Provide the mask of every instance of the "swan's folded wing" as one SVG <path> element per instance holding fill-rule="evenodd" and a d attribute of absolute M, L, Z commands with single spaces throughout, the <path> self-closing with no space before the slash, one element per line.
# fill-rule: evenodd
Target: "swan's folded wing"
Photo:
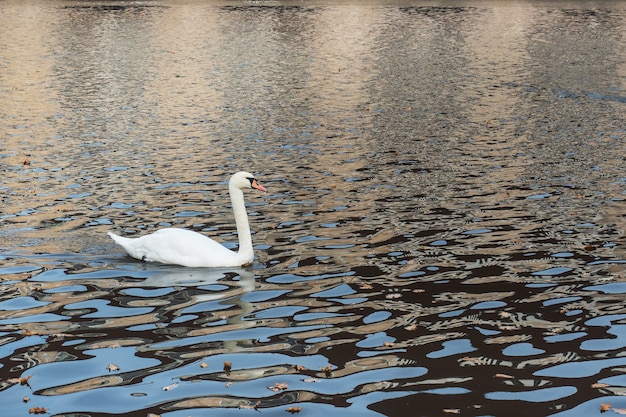
<path fill-rule="evenodd" d="M 156 262 L 193 267 L 214 266 L 230 266 L 237 254 L 229 250 L 219 243 L 199 233 L 185 229 L 171 228 L 166 228 L 149 235 L 136 239 L 134 243 L 134 251 L 139 259 L 150 262 Z M 224 265 L 215 265 L 215 259 L 223 260 Z"/>

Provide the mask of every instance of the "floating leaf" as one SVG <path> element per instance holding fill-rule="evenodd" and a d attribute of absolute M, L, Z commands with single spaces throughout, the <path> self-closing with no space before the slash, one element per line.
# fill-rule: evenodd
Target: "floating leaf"
<path fill-rule="evenodd" d="M 331 377 L 332 367 L 329 365 L 320 369 L 326 374 L 324 375 L 328 378 Z"/>
<path fill-rule="evenodd" d="M 18 383 L 23 386 L 24 385 L 29 385 L 28 382 L 31 377 L 32 379 L 32 376 L 25 376 L 27 377 L 14 378 L 8 379 L 8 382 L 12 384 L 16 384 Z"/>
<path fill-rule="evenodd" d="M 319 379 L 315 378 L 311 377 L 313 378 L 307 378 L 303 379 L 303 383 L 304 382 L 310 383 L 319 382 Z"/>
<path fill-rule="evenodd" d="M 24 396 L 22 400 L 25 404 L 26 403 L 30 401 L 30 398 L 26 396 L 25 397 Z"/>
<path fill-rule="evenodd" d="M 227 375 L 229 375 L 231 371 L 232 367 L 232 363 L 229 361 L 225 361 L 223 365 L 223 368 Z"/>
<path fill-rule="evenodd" d="M 39 407 L 34 407 L 29 409 L 29 414 L 45 414 L 49 411 L 48 410 L 47 408 Z"/>
<path fill-rule="evenodd" d="M 204 362 L 203 361 L 200 365 L 201 368 L 207 368 L 208 366 L 208 364 Z"/>
<path fill-rule="evenodd" d="M 230 381 L 229 381 L 225 384 L 226 388 L 228 388 L 234 384 L 234 382 Z"/>
<path fill-rule="evenodd" d="M 118 366 L 112 363 L 111 363 L 107 366 L 107 370 L 110 372 L 112 372 L 119 371 L 120 369 Z"/>
<path fill-rule="evenodd" d="M 301 407 L 290 407 L 286 409 L 286 411 L 292 414 L 295 414 L 300 412 L 301 411 Z"/>
<path fill-rule="evenodd" d="M 608 384 L 602 383 L 594 383 L 593 385 L 592 383 L 592 388 L 604 388 L 609 386 Z"/>
<path fill-rule="evenodd" d="M 307 368 L 301 365 L 294 365 L 294 369 L 298 372 L 307 371 Z"/>
<path fill-rule="evenodd" d="M 165 391 L 170 391 L 178 387 L 178 382 L 175 382 L 162 388 Z"/>
<path fill-rule="evenodd" d="M 267 388 L 275 392 L 280 392 L 280 391 L 288 389 L 288 384 L 284 383 L 277 383 Z"/>
<path fill-rule="evenodd" d="M 602 413 L 610 410 L 611 408 L 611 404 L 607 403 L 601 403 L 600 406 L 600 412 L 602 412 Z"/>

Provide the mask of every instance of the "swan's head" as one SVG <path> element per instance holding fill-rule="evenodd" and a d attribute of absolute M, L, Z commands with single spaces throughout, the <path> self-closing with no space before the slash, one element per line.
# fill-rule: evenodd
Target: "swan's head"
<path fill-rule="evenodd" d="M 229 186 L 234 187 L 240 189 L 252 188 L 257 189 L 261 191 L 267 191 L 266 188 L 261 185 L 251 173 L 242 171 L 237 173 L 232 176 L 229 182 Z"/>

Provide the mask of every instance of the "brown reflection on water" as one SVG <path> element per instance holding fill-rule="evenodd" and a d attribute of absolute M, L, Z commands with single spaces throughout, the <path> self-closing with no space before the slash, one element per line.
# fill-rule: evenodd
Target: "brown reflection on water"
<path fill-rule="evenodd" d="M 405 415 L 408 406 L 425 414 L 509 415 L 514 406 L 539 416 L 583 406 L 597 411 L 599 401 L 620 402 L 624 310 L 623 125 L 624 11 L 620 4 L 464 4 L 436 6 L 420 4 L 52 2 L 42 5 L 1 2 L 0 27 L 10 29 L 0 39 L 0 169 L 2 173 L 0 235 L 0 401 L 18 416 L 34 404 L 19 403 L 26 393 L 56 414 L 188 414 L 196 412 L 245 413 L 239 406 L 280 413 L 289 405 L 302 405 L 304 412 L 350 415 Z M 141 264 L 125 257 L 105 235 L 106 230 L 142 234 L 170 225 L 193 228 L 232 244 L 237 241 L 226 189 L 227 177 L 239 168 L 256 172 L 270 192 L 247 197 L 258 261 L 252 270 L 210 271 Z M 288 383 L 287 390 L 267 390 L 276 383 Z M 33 375 L 27 387 L 13 379 Z"/>

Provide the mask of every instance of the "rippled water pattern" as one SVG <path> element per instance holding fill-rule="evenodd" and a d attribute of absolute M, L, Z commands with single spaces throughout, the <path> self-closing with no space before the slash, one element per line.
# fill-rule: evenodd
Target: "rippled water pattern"
<path fill-rule="evenodd" d="M 625 219 L 626 9 L 623 2 L 476 2 L 431 4 L 380 2 L 195 2 L 1 1 L 0 6 L 0 399 L 3 416 L 27 416 L 29 411 L 58 416 L 162 415 L 167 417 L 273 415 L 426 416 L 600 415 L 601 406 L 626 410 L 626 297 Z M 234 249 L 238 243 L 225 183 L 240 168 L 256 173 L 269 192 L 246 194 L 257 259 L 252 268 L 227 270 L 191 269 L 142 263 L 129 258 L 105 235 L 109 229 L 128 236 L 145 234 L 166 226 L 184 227 L 208 234 Z"/>

